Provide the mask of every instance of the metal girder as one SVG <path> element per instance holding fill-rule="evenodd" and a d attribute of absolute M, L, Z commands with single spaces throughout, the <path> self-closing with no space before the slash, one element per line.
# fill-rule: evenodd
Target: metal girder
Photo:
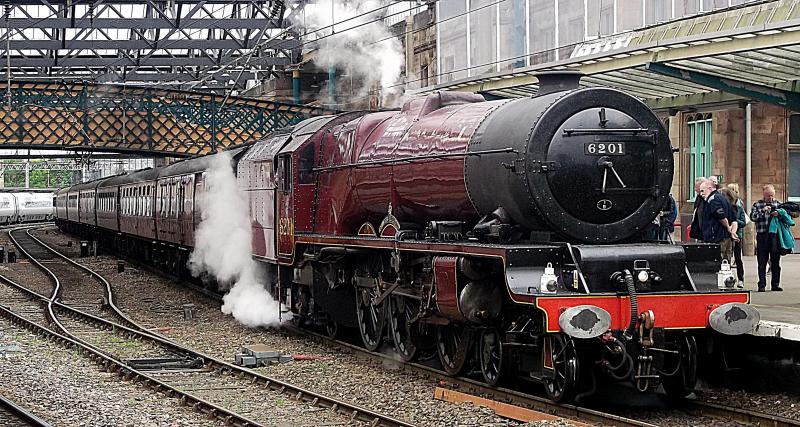
<path fill-rule="evenodd" d="M 271 37 L 279 29 L 286 29 L 284 17 L 288 8 L 302 5 L 292 0 L 77 0 L 9 0 L 0 20 L 0 64 L 10 59 L 11 79 L 20 77 L 69 78 L 78 75 L 91 79 L 111 75 L 118 76 L 128 83 L 145 82 L 180 86 L 219 70 L 220 66 L 238 58 L 248 58 L 242 64 L 247 70 L 240 80 L 224 79 L 224 87 L 242 89 L 250 76 L 255 79 L 280 70 L 288 64 L 296 62 L 301 44 L 295 32 L 282 30 L 280 37 Z"/>
<path fill-rule="evenodd" d="M 58 50 L 113 49 L 124 50 L 157 49 L 164 48 L 174 50 L 192 49 L 196 50 L 211 49 L 251 49 L 256 46 L 257 41 L 252 39 L 240 41 L 231 39 L 219 40 L 159 40 L 153 41 L 124 39 L 126 40 L 14 40 L 9 42 L 12 50 Z M 267 49 L 294 49 L 301 46 L 301 41 L 294 39 L 287 40 L 272 40 L 268 43 L 260 45 Z"/>
<path fill-rule="evenodd" d="M 666 64 L 653 62 L 646 65 L 647 70 L 660 74 L 682 79 L 718 90 L 758 101 L 781 106 L 796 111 L 800 111 L 800 93 L 784 90 L 769 86 L 750 83 L 726 77 L 690 70 L 679 68 Z"/>
<path fill-rule="evenodd" d="M 164 19 L 142 18 L 120 18 L 114 19 L 85 17 L 78 20 L 58 18 L 43 19 L 39 18 L 8 18 L 10 28 L 39 29 L 139 29 L 145 30 L 154 29 L 170 29 L 178 27 L 189 29 L 254 29 L 252 30 L 283 28 L 283 24 L 278 24 L 275 20 L 263 19 L 230 19 L 220 18 L 186 19 L 178 21 Z"/>
<path fill-rule="evenodd" d="M 21 68 L 30 67 L 46 67 L 50 68 L 59 67 L 103 68 L 103 69 L 112 67 L 116 68 L 127 67 L 141 68 L 156 67 L 177 67 L 216 66 L 227 59 L 223 57 L 221 61 L 214 58 L 202 57 L 197 58 L 185 57 L 152 57 L 140 59 L 136 58 L 125 58 L 102 56 L 87 57 L 80 56 L 68 58 L 11 58 L 16 66 Z M 250 59 L 247 65 L 254 66 L 264 66 L 287 65 L 291 62 L 289 58 L 283 57 L 263 57 Z"/>

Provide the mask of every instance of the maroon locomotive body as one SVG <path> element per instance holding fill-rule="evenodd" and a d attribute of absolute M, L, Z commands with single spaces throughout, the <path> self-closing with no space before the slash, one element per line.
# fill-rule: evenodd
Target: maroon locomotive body
<path fill-rule="evenodd" d="M 454 376 L 474 367 L 492 385 L 511 374 L 541 381 L 552 400 L 565 400 L 590 393 L 595 381 L 625 379 L 644 392 L 663 384 L 668 393 L 684 396 L 692 390 L 697 373 L 698 337 L 749 332 L 758 321 L 758 313 L 749 304 L 749 293 L 731 288 L 730 274 L 721 269 L 718 246 L 648 241 L 643 235 L 667 200 L 673 176 L 673 154 L 667 132 L 652 111 L 639 101 L 619 91 L 603 88 L 578 88 L 576 75 L 544 75 L 537 97 L 487 102 L 475 94 L 439 93 L 407 102 L 400 111 L 355 112 L 307 119 L 233 154 L 237 178 L 250 203 L 253 255 L 276 274 L 270 291 L 290 308 L 301 325 L 323 327 L 334 336 L 340 327 L 357 328 L 365 347 L 374 350 L 388 340 L 403 360 L 411 360 L 426 352 L 437 352 L 443 369 Z M 58 223 L 62 227 L 178 270 L 184 266 L 200 219 L 196 203 L 203 191 L 207 157 L 60 190 L 56 196 Z M 76 214 L 86 202 L 71 197 L 93 190 L 97 201 L 85 205 L 89 216 Z"/>

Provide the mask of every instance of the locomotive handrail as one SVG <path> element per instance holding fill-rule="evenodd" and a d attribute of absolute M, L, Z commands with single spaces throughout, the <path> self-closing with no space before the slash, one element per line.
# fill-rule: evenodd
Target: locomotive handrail
<path fill-rule="evenodd" d="M 481 156 L 487 154 L 519 153 L 515 148 L 509 148 L 486 150 L 461 153 L 451 153 L 433 154 L 393 159 L 386 159 L 352 163 L 310 169 L 315 172 L 341 169 L 353 167 L 372 166 L 397 163 L 410 162 L 419 160 L 438 159 L 452 157 Z"/>
<path fill-rule="evenodd" d="M 584 129 L 564 129 L 562 133 L 566 136 L 570 136 L 572 134 L 634 134 L 646 133 L 650 131 L 650 129 L 644 128 L 621 128 L 617 129 L 597 128 L 588 128 Z"/>

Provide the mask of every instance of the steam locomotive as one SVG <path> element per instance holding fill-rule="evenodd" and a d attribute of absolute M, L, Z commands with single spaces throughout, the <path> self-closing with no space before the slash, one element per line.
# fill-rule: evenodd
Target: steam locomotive
<path fill-rule="evenodd" d="M 485 382 L 495 385 L 507 375 L 540 381 L 551 400 L 564 401 L 587 395 L 601 381 L 627 381 L 643 392 L 663 385 L 668 394 L 685 397 L 693 389 L 697 376 L 697 336 L 713 332 L 732 335 L 750 332 L 760 320 L 745 291 L 734 290 L 731 273 L 722 268 L 718 246 L 645 241 L 642 234 L 666 202 L 673 178 L 673 151 L 666 131 L 656 115 L 640 101 L 620 91 L 601 87 L 579 88 L 579 74 L 542 73 L 537 97 L 490 101 L 474 94 L 441 92 L 407 102 L 400 111 L 353 112 L 307 119 L 234 153 L 237 179 L 250 200 L 253 256 L 275 273 L 272 292 L 290 307 L 299 323 L 323 328 L 333 337 L 342 326 L 357 329 L 365 347 L 373 351 L 387 340 L 405 362 L 434 351 L 448 375 L 479 370 Z M 200 218 L 195 201 L 205 192 L 206 157 L 59 190 L 55 199 L 58 226 L 179 272 L 184 268 Z"/>

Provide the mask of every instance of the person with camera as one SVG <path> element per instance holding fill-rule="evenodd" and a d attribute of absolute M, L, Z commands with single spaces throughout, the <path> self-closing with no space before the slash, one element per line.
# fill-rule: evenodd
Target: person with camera
<path fill-rule="evenodd" d="M 782 291 L 780 284 L 780 272 L 781 274 L 779 245 L 776 245 L 770 240 L 776 237 L 768 232 L 771 220 L 779 215 L 777 211 L 780 202 L 775 197 L 775 189 L 773 185 L 768 184 L 763 186 L 762 199 L 753 204 L 750 214 L 750 219 L 755 223 L 756 233 L 756 251 L 758 267 L 758 292 L 764 292 L 766 287 L 766 273 L 767 263 L 769 262 L 771 269 L 771 290 L 776 291 Z"/>

